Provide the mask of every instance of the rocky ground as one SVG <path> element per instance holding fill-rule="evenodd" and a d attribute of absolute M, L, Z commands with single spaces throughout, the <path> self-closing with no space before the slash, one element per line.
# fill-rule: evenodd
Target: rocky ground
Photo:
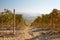
<path fill-rule="evenodd" d="M 10 35 L 10 36 L 8 36 L 6 35 L 5 37 L 0 37 L 0 40 L 60 40 L 60 31 L 57 31 L 57 32 L 54 31 L 54 32 L 49 30 L 42 30 L 41 28 L 31 28 L 31 27 L 24 28 L 24 30 L 15 30 L 15 35 L 12 36 Z M 6 36 L 7 36 L 7 37 Z M 11 36 L 11 37 L 10 36 Z"/>

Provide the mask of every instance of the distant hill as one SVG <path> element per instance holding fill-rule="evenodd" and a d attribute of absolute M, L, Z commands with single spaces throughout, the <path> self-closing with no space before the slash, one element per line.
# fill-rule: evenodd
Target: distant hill
<path fill-rule="evenodd" d="M 27 24 L 29 24 L 33 22 L 37 17 L 38 16 L 42 15 L 39 13 L 34 13 L 36 14 L 30 13 L 19 13 L 23 15 L 23 17 Z M 32 16 L 32 14 L 33 14 L 33 15 Z"/>

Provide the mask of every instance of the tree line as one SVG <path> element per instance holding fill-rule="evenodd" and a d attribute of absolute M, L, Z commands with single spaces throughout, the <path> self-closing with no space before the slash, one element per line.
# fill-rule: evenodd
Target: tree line
<path fill-rule="evenodd" d="M 0 12 L 0 25 L 7 25 L 7 26 L 15 24 L 14 23 L 14 13 L 7 9 L 4 9 L 4 12 Z M 22 14 L 17 14 L 16 12 L 15 17 L 15 22 L 16 26 L 20 24 L 25 24 L 25 22 L 22 16 Z"/>
<path fill-rule="evenodd" d="M 37 17 L 31 24 L 31 26 L 42 27 L 60 27 L 60 10 L 56 9 L 53 9 L 50 13 L 46 14 L 42 14 L 42 15 Z"/>
<path fill-rule="evenodd" d="M 48 14 L 42 14 L 42 15 L 37 17 L 31 24 L 30 26 L 43 27 L 50 27 L 54 26 L 55 27 L 59 27 L 60 25 L 60 10 L 56 9 L 54 9 Z M 4 12 L 0 12 L 0 25 L 9 25 L 7 26 L 12 25 L 14 24 L 14 13 L 7 9 L 4 9 Z M 17 27 L 20 23 L 21 24 L 27 25 L 25 21 L 22 16 L 22 14 L 17 14 L 16 12 L 15 17 L 15 23 Z"/>

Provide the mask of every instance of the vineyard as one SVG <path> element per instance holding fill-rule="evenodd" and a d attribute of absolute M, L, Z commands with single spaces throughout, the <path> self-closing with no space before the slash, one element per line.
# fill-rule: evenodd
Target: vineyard
<path fill-rule="evenodd" d="M 41 16 L 37 16 L 37 17 L 34 21 L 33 19 L 33 23 L 32 21 L 30 25 L 27 24 L 29 23 L 26 23 L 24 19 L 22 14 L 19 14 L 15 13 L 15 8 L 12 13 L 10 10 L 6 9 L 4 9 L 4 12 L 0 12 L 0 40 L 59 40 L 60 38 L 60 10 L 57 9 L 53 9 L 52 12 L 51 12 L 48 14 L 42 14 Z"/>

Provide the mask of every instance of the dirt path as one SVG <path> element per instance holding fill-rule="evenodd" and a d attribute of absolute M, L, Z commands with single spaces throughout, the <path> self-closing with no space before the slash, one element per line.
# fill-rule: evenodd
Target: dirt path
<path fill-rule="evenodd" d="M 41 31 L 40 28 L 35 28 L 27 27 L 25 28 L 23 29 L 25 30 L 17 30 L 15 31 L 16 33 L 17 34 L 13 37 L 6 37 L 4 38 L 0 37 L 0 40 L 47 40 L 46 37 L 49 38 L 51 38 L 49 36 L 50 32 L 49 34 L 48 31 Z M 56 38 L 54 39 L 47 39 L 50 40 L 59 40 L 60 38 Z M 42 35 L 41 34 L 42 32 L 47 33 Z M 54 35 L 51 36 L 56 37 Z"/>

